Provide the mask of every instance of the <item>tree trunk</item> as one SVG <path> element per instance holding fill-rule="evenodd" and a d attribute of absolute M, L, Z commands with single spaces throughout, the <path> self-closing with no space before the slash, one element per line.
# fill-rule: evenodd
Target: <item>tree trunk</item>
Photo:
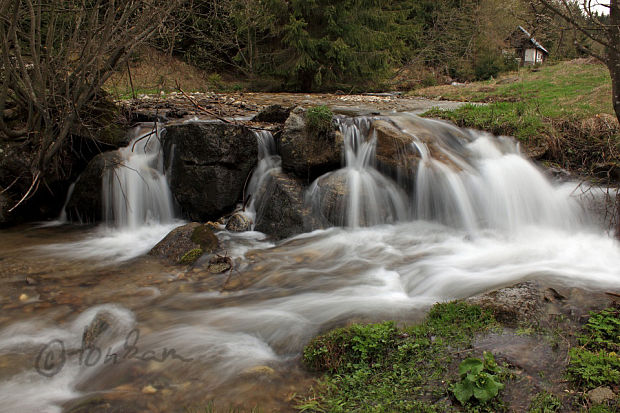
<path fill-rule="evenodd" d="M 620 5 L 619 0 L 611 0 L 610 5 L 610 19 L 609 36 L 611 48 L 608 51 L 608 68 L 610 72 L 612 83 L 612 101 L 615 112 L 619 122 L 620 122 Z"/>

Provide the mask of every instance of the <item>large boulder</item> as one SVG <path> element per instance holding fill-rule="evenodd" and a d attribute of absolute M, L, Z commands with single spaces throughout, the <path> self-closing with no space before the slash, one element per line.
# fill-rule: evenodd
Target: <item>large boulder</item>
<path fill-rule="evenodd" d="M 298 107 L 291 112 L 284 125 L 282 132 L 278 138 L 277 144 L 282 160 L 282 167 L 284 171 L 289 172 L 308 183 L 327 172 L 340 168 L 342 160 L 343 136 L 334 126 L 332 130 L 326 131 L 315 131 L 307 126 L 305 111 Z"/>
<path fill-rule="evenodd" d="M 111 151 L 102 153 L 94 157 L 89 163 L 76 182 L 70 198 L 65 208 L 67 216 L 70 220 L 84 222 L 96 222 L 103 220 L 102 187 L 103 175 L 110 172 L 122 164 L 122 158 L 118 151 Z"/>
<path fill-rule="evenodd" d="M 233 209 L 237 203 L 241 201 L 245 183 L 257 160 L 258 153 L 256 137 L 253 132 L 244 126 L 233 124 L 219 123 L 191 122 L 168 125 L 163 135 L 164 157 L 165 168 L 168 173 L 170 188 L 185 214 L 193 220 L 204 221 L 216 219 Z"/>
<path fill-rule="evenodd" d="M 263 232 L 277 239 L 283 239 L 304 232 L 310 228 L 310 211 L 304 205 L 304 189 L 298 179 L 292 178 L 281 172 L 271 172 L 270 179 L 265 179 L 263 187 L 258 191 L 263 195 L 256 200 L 257 210 L 257 219 L 255 230 Z"/>
<path fill-rule="evenodd" d="M 471 303 L 486 308 L 492 311 L 497 320 L 510 326 L 515 326 L 521 323 L 535 323 L 540 317 L 543 311 L 545 297 L 539 284 L 533 281 L 528 281 L 478 295 L 467 299 Z"/>

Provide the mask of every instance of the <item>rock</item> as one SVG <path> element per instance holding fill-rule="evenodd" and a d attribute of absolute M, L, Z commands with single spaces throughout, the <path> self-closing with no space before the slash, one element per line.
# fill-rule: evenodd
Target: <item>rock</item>
<path fill-rule="evenodd" d="M 212 252 L 216 250 L 219 246 L 219 242 L 217 236 L 213 232 L 211 228 L 208 224 L 204 224 L 199 226 L 194 229 L 191 235 L 191 241 L 200 246 L 200 248 L 207 252 Z"/>
<path fill-rule="evenodd" d="M 9 219 L 9 213 L 8 211 L 11 207 L 9 198 L 3 193 L 1 194 L 0 195 L 0 226 L 6 223 L 10 222 Z"/>
<path fill-rule="evenodd" d="M 379 169 L 389 173 L 394 178 L 412 176 L 417 169 L 421 157 L 419 153 L 413 146 L 414 138 L 410 135 L 406 134 L 389 122 L 385 120 L 377 120 L 372 123 L 371 132 L 375 134 L 377 140 L 376 153 L 376 159 Z"/>
<path fill-rule="evenodd" d="M 92 159 L 79 177 L 76 183 L 70 199 L 66 206 L 67 217 L 71 220 L 83 222 L 96 222 L 103 220 L 102 179 L 105 173 L 112 173 L 115 168 L 122 163 L 122 159 L 120 155 L 117 151 L 112 151 L 99 154 Z"/>
<path fill-rule="evenodd" d="M 142 393 L 144 394 L 151 395 L 157 393 L 157 389 L 151 385 L 147 385 L 142 389 Z"/>
<path fill-rule="evenodd" d="M 163 258 L 172 263 L 181 263 L 182 259 L 189 260 L 188 252 L 196 259 L 204 252 L 211 252 L 218 248 L 218 240 L 209 227 L 194 222 L 176 228 L 173 230 L 150 251 L 149 255 L 155 256 Z M 194 250 L 200 250 L 198 257 L 195 257 L 196 253 Z"/>
<path fill-rule="evenodd" d="M 233 266 L 231 258 L 226 256 L 222 257 L 223 256 L 213 256 L 209 261 L 207 269 L 209 273 L 214 274 L 219 274 L 230 270 Z"/>
<path fill-rule="evenodd" d="M 252 222 L 247 216 L 240 212 L 235 212 L 229 219 L 226 225 L 226 230 L 233 232 L 239 232 L 250 231 L 252 226 Z"/>
<path fill-rule="evenodd" d="M 19 300 L 22 302 L 25 302 L 29 300 L 30 297 L 27 294 L 23 293 L 19 296 Z"/>
<path fill-rule="evenodd" d="M 239 125 L 220 123 L 176 123 L 167 126 L 163 139 L 165 169 L 170 171 L 168 177 L 171 190 L 186 215 L 193 220 L 202 221 L 214 220 L 232 210 L 241 199 L 246 180 L 257 161 L 258 149 L 255 135 L 248 128 Z"/>
<path fill-rule="evenodd" d="M 589 391 L 587 394 L 590 400 L 594 405 L 601 404 L 609 400 L 613 400 L 616 396 L 614 392 L 610 388 L 606 387 L 598 387 Z"/>
<path fill-rule="evenodd" d="M 190 265 L 197 261 L 202 255 L 204 252 L 202 248 L 196 248 L 189 251 L 183 255 L 179 261 L 179 264 L 184 265 Z M 179 277 L 180 280 L 183 277 Z"/>
<path fill-rule="evenodd" d="M 89 325 L 84 329 L 82 337 L 82 348 L 85 349 L 94 347 L 98 338 L 110 328 L 113 324 L 113 316 L 105 311 L 99 311 Z"/>
<path fill-rule="evenodd" d="M 295 108 L 290 114 L 286 121 L 282 132 L 277 139 L 277 144 L 282 160 L 282 167 L 284 171 L 289 172 L 306 182 L 311 182 L 318 177 L 329 171 L 340 168 L 342 160 L 343 137 L 341 133 L 334 129 L 326 133 L 313 133 L 306 127 L 305 112 L 300 108 Z"/>
<path fill-rule="evenodd" d="M 255 230 L 268 234 L 277 239 L 283 239 L 303 232 L 310 229 L 310 210 L 304 206 L 304 189 L 298 180 L 290 177 L 282 172 L 272 172 L 270 179 L 265 180 L 262 188 L 258 191 L 261 195 L 255 202 L 257 210 Z"/>
<path fill-rule="evenodd" d="M 469 298 L 468 302 L 491 310 L 497 320 L 510 326 L 515 326 L 522 322 L 533 323 L 540 318 L 543 307 L 544 296 L 537 283 L 532 281 L 528 281 L 511 286 L 503 288 L 476 296 Z"/>
<path fill-rule="evenodd" d="M 336 172 L 324 176 L 317 180 L 310 189 L 308 200 L 309 205 L 319 225 L 323 227 L 338 226 L 344 226 L 346 223 L 346 217 L 348 186 L 346 174 Z"/>
<path fill-rule="evenodd" d="M 260 111 L 251 121 L 257 122 L 276 123 L 284 123 L 289 116 L 292 109 L 292 107 L 285 108 L 280 105 L 275 104 L 267 107 Z"/>
<path fill-rule="evenodd" d="M 276 374 L 275 370 L 268 366 L 262 365 L 258 365 L 245 369 L 241 374 L 250 376 L 259 377 L 266 377 L 273 378 Z"/>

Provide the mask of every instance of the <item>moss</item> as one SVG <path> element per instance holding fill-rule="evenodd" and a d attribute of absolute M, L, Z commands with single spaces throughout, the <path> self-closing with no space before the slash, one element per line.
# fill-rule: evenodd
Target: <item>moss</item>
<path fill-rule="evenodd" d="M 183 255 L 179 261 L 180 264 L 187 265 L 193 264 L 203 254 L 204 250 L 200 248 L 196 248 L 189 251 Z"/>
<path fill-rule="evenodd" d="M 206 252 L 213 252 L 218 247 L 219 243 L 217 236 L 213 232 L 209 225 L 202 225 L 193 230 L 191 237 L 192 242 L 199 245 Z"/>

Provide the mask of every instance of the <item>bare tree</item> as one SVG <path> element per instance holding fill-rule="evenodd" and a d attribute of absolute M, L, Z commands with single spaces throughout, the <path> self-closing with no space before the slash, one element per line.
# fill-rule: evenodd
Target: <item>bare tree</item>
<path fill-rule="evenodd" d="M 577 41 L 577 46 L 584 52 L 605 63 L 609 70 L 612 81 L 612 102 L 617 117 L 620 123 L 620 0 L 612 0 L 600 2 L 596 0 L 533 0 L 541 3 L 548 9 L 559 16 L 572 26 L 575 32 L 579 32 L 593 43 L 603 47 L 603 51 L 599 52 Z M 597 6 L 607 9 L 609 13 L 608 17 L 603 18 L 596 11 Z"/>
<path fill-rule="evenodd" d="M 94 104 L 102 98 L 101 88 L 117 67 L 124 63 L 135 49 L 152 35 L 181 0 L 0 0 L 0 139 L 24 140 L 32 150 L 30 170 L 22 179 L 30 179 L 27 191 L 18 195 L 18 200 L 13 209 L 34 194 L 45 176 L 60 173 L 61 153 L 73 129 L 87 123 Z"/>

